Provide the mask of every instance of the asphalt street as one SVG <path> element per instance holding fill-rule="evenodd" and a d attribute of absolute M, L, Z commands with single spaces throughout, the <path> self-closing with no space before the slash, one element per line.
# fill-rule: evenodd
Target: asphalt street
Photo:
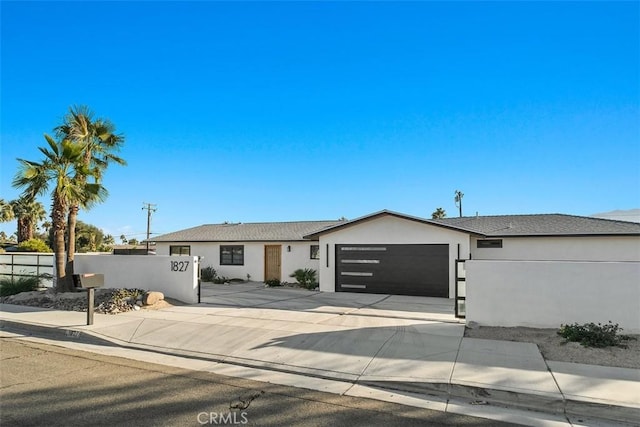
<path fill-rule="evenodd" d="M 374 400 L 344 396 L 303 389 L 223 376 L 201 371 L 194 371 L 74 350 L 20 339 L 2 338 L 0 342 L 1 365 L 0 370 L 0 424 L 15 426 L 57 425 L 72 426 L 94 425 L 177 426 L 221 425 L 273 426 L 485 426 L 508 425 L 497 421 L 457 415 Z"/>

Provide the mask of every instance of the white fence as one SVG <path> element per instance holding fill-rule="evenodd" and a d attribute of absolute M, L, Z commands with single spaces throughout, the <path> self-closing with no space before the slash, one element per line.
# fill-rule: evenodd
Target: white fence
<path fill-rule="evenodd" d="M 41 277 L 41 286 L 51 287 L 53 283 L 54 269 L 54 254 L 50 253 L 30 253 L 23 252 L 19 253 L 4 253 L 0 254 L 0 277 L 6 277 L 37 276 Z"/>
<path fill-rule="evenodd" d="M 503 261 L 469 260 L 466 264 L 466 320 L 487 326 L 520 326 L 546 328 L 557 328 L 564 324 L 611 321 L 619 324 L 624 329 L 623 333 L 640 333 L 640 262 L 520 261 Z"/>
<path fill-rule="evenodd" d="M 200 267 L 198 263 L 198 257 L 192 256 L 105 255 L 96 255 L 76 254 L 74 260 L 74 273 L 78 274 L 95 273 L 104 274 L 105 288 L 136 288 L 163 292 L 165 296 L 173 298 L 186 303 L 198 303 L 198 272 Z"/>

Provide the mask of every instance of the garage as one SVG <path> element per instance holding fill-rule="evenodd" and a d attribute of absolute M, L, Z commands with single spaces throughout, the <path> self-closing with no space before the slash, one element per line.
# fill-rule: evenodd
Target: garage
<path fill-rule="evenodd" d="M 337 244 L 335 248 L 336 258 L 336 281 L 335 292 L 355 292 L 438 297 L 449 297 L 449 244 Z"/>

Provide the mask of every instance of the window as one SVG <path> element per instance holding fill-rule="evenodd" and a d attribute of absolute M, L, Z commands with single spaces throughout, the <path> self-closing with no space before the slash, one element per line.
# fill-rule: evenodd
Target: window
<path fill-rule="evenodd" d="M 220 246 L 220 265 L 244 265 L 244 246 L 240 245 L 235 245 L 231 246 Z"/>
<path fill-rule="evenodd" d="M 174 256 L 179 255 L 185 255 L 189 256 L 190 254 L 190 246 L 186 245 L 171 245 L 170 248 L 170 255 Z"/>
<path fill-rule="evenodd" d="M 502 239 L 489 239 L 485 240 L 478 240 L 477 243 L 477 248 L 502 248 Z"/>
<path fill-rule="evenodd" d="M 320 258 L 319 245 L 311 245 L 310 248 L 310 259 L 318 259 Z"/>

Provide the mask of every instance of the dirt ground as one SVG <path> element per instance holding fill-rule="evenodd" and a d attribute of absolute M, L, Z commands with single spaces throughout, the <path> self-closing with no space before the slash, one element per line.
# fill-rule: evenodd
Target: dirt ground
<path fill-rule="evenodd" d="M 480 327 L 473 329 L 466 328 L 465 337 L 534 343 L 537 344 L 543 356 L 547 360 L 608 366 L 640 369 L 640 335 L 629 335 L 637 339 L 627 341 L 628 348 L 613 347 L 603 348 L 592 348 L 584 347 L 578 343 L 568 342 L 557 334 L 557 329 L 543 329 L 519 327 Z"/>

